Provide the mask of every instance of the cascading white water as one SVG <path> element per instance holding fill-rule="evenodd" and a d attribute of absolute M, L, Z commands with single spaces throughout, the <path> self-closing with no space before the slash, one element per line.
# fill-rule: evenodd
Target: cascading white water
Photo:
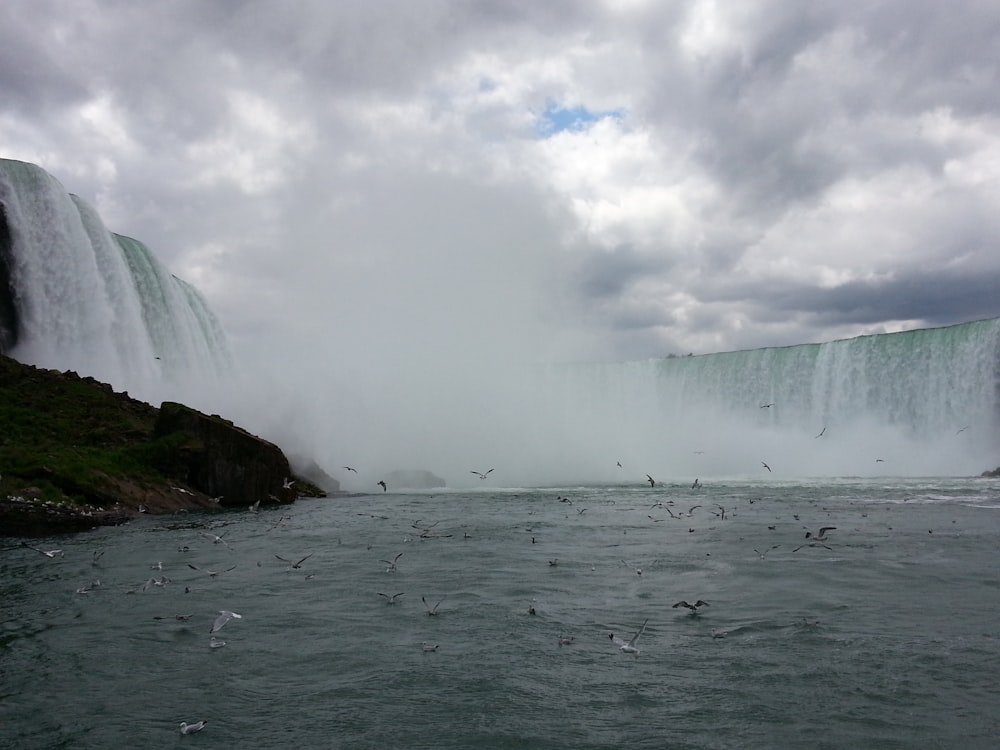
<path fill-rule="evenodd" d="M 0 159 L 0 200 L 10 239 L 5 258 L 17 321 L 17 343 L 8 354 L 25 363 L 87 374 L 153 403 L 168 398 L 190 397 L 194 390 L 215 384 L 223 377 L 232 360 L 227 338 L 195 289 L 167 272 L 141 242 L 109 233 L 95 210 L 78 197 L 69 195 L 58 181 L 35 164 Z"/>
<path fill-rule="evenodd" d="M 782 468 L 786 474 L 977 473 L 1000 462 L 1000 322 L 994 319 L 941 328 L 854 338 L 826 343 L 614 364 L 575 364 L 549 369 L 549 420 L 568 425 L 567 452 L 578 452 L 589 461 L 615 465 L 614 457 L 630 457 L 633 468 L 673 475 L 712 474 L 751 474 L 762 470 L 761 460 Z"/>

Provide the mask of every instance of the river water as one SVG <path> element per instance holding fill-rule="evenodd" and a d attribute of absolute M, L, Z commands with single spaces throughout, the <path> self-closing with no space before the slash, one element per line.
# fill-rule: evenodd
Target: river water
<path fill-rule="evenodd" d="M 63 551 L 52 559 L 0 536 L 0 745 L 6 748 L 213 747 L 239 748 L 995 748 L 1000 741 L 1000 483 L 979 479 L 867 479 L 706 482 L 704 487 L 625 485 L 398 493 L 305 500 L 280 508 L 139 518 L 126 526 L 29 542 L 38 549 Z M 210 629 L 220 609 L 240 613 L 214 635 L 226 645 L 212 649 Z M 630 639 L 646 623 L 635 655 L 623 652 L 608 635 Z M 831 526 L 823 546 L 806 546 L 805 532 Z M 181 736 L 179 723 L 206 720 L 203 732 Z M 707 601 L 693 613 L 675 602 Z"/>

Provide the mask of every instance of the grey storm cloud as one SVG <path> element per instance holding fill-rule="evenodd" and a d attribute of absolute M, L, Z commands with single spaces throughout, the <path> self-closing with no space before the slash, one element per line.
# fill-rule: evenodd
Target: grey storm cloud
<path fill-rule="evenodd" d="M 0 140 L 6 157 L 36 162 L 98 208 L 111 229 L 142 239 L 180 276 L 195 283 L 246 348 L 315 334 L 322 303 L 365 312 L 347 328 L 328 321 L 322 329 L 333 352 L 362 338 L 388 352 L 400 346 L 394 331 L 437 342 L 467 341 L 477 328 L 488 329 L 524 358 L 655 356 L 665 351 L 702 351 L 825 339 L 1000 315 L 996 216 L 1000 216 L 1000 91 L 995 53 L 1000 39 L 1000 6 L 987 2 L 804 3 L 781 0 L 742 3 L 486 2 L 123 3 L 40 0 L 0 7 Z M 461 332 L 449 337 L 441 300 L 457 305 Z M 506 298 L 514 304 L 505 333 L 490 318 Z M 559 111 L 576 113 L 572 128 L 546 118 Z"/>

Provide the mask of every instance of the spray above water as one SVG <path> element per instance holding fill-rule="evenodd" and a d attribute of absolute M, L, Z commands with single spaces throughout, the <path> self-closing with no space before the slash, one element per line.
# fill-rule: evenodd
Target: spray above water
<path fill-rule="evenodd" d="M 708 483 L 715 477 L 767 477 L 976 474 L 1000 462 L 1000 320 L 815 344 L 678 358 L 598 364 L 532 365 L 533 348 L 550 335 L 533 321 L 531 280 L 545 275 L 526 253 L 485 273 L 472 256 L 415 259 L 400 269 L 386 263 L 372 270 L 393 292 L 374 299 L 364 296 L 350 278 L 320 303 L 313 300 L 279 341 L 256 341 L 256 363 L 241 352 L 239 373 L 219 322 L 194 287 L 170 275 L 141 242 L 108 232 L 97 213 L 37 166 L 0 159 L 0 347 L 22 362 L 92 375 L 153 404 L 172 398 L 220 414 L 282 446 L 291 459 L 312 460 L 350 491 L 381 492 L 375 482 L 397 469 L 427 470 L 444 478 L 450 487 L 494 488 L 584 482 L 631 483 Z M 493 239 L 474 235 L 499 257 L 529 243 L 517 233 Z M 382 244 L 403 241 L 390 232 Z M 454 272 L 437 282 L 441 267 Z"/>

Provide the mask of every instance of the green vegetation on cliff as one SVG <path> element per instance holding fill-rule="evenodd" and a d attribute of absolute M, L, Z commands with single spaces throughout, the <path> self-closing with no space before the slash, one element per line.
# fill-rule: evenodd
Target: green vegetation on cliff
<path fill-rule="evenodd" d="M 143 509 L 156 514 L 186 508 L 218 508 L 220 498 L 206 494 L 215 477 L 193 476 L 192 465 L 211 464 L 216 451 L 231 451 L 237 439 L 246 464 L 258 467 L 266 455 L 272 471 L 256 478 L 260 490 L 254 498 L 245 491 L 221 504 L 228 505 L 292 501 L 296 495 L 323 495 L 322 491 L 298 479 L 295 494 L 281 488 L 289 472 L 287 461 L 276 446 L 254 437 L 218 417 L 206 417 L 188 409 L 213 427 L 211 447 L 194 428 L 157 429 L 160 409 L 113 390 L 109 385 L 75 373 L 36 368 L 0 355 L 0 534 L 64 530 L 118 522 Z"/>

